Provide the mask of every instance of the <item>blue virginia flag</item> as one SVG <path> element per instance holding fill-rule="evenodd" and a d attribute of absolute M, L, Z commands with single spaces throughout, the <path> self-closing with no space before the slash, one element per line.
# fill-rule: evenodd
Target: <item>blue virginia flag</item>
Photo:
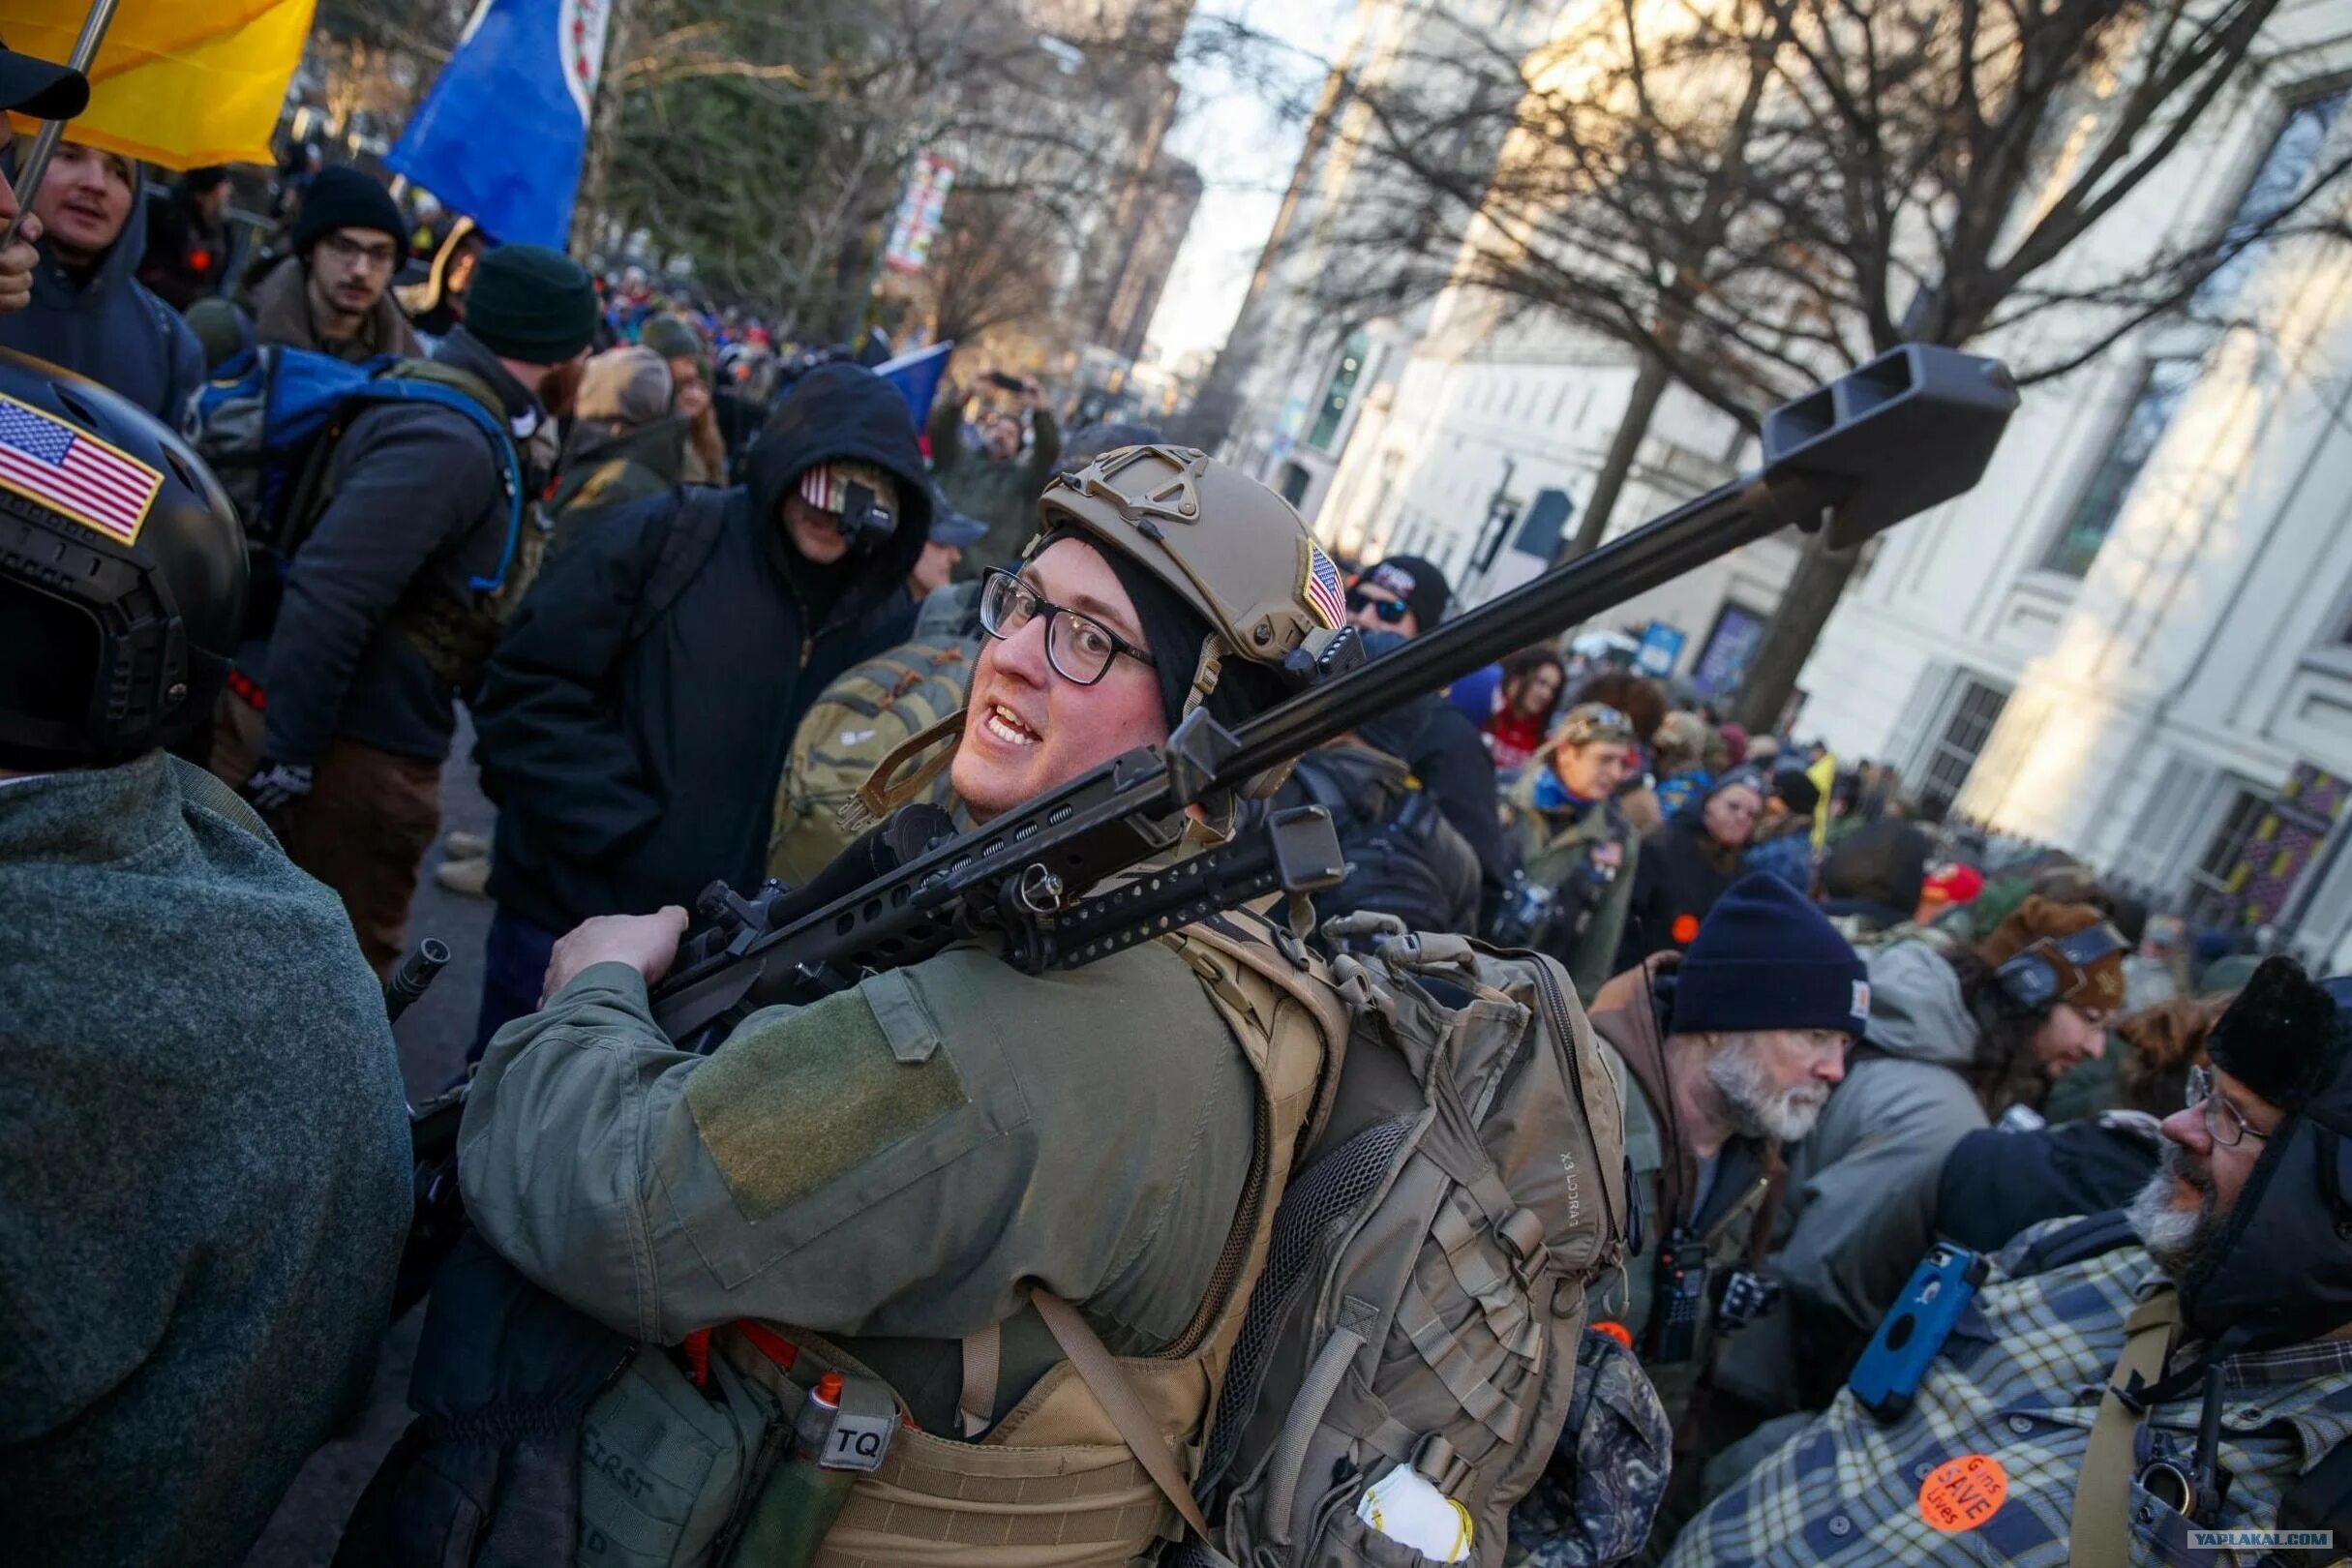
<path fill-rule="evenodd" d="M 387 166 L 428 190 L 454 212 L 467 215 L 498 241 L 525 241 L 565 250 L 613 0 L 479 0 L 450 60 L 386 159 Z"/>
<path fill-rule="evenodd" d="M 892 385 L 907 402 L 918 432 L 924 428 L 941 384 L 949 357 L 955 346 L 952 340 L 901 355 L 876 367 L 874 373 Z"/>

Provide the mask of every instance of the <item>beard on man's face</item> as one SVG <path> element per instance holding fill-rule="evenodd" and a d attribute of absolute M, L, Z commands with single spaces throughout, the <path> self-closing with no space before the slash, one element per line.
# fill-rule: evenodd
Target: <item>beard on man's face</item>
<path fill-rule="evenodd" d="M 540 378 L 535 392 L 541 407 L 550 417 L 561 418 L 571 412 L 585 371 L 586 360 L 576 358 L 561 365 L 550 367 Z"/>
<path fill-rule="evenodd" d="M 2156 1169 L 2126 1210 L 2128 1221 L 2155 1261 L 2175 1281 L 2184 1278 L 2219 1236 L 2226 1219 L 2217 1212 L 2217 1199 L 2210 1166 L 2179 1144 L 2166 1141 Z M 2198 1201 L 2193 1209 L 2181 1208 L 2175 1201 L 2181 1184 L 2195 1191 Z"/>
<path fill-rule="evenodd" d="M 1776 1089 L 1754 1045 L 1746 1039 L 1735 1039 L 1721 1045 L 1706 1057 L 1707 1077 L 1722 1099 L 1736 1131 L 1744 1136 L 1775 1138 L 1784 1143 L 1797 1142 L 1809 1134 L 1828 1096 L 1828 1087 L 1812 1079 L 1789 1089 Z"/>

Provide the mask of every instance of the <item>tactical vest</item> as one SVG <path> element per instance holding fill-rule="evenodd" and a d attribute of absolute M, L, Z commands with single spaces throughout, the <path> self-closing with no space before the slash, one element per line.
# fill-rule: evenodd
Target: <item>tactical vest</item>
<path fill-rule="evenodd" d="M 550 533 L 536 494 L 526 494 L 514 539 L 498 574 L 495 589 L 465 588 L 455 593 L 429 569 L 416 575 L 388 618 L 438 678 L 468 693 L 478 684 L 492 650 L 542 564 Z M 387 375 L 433 381 L 456 388 L 483 405 L 502 425 L 508 423 L 502 401 L 487 383 L 464 369 L 430 359 L 405 360 Z M 303 497 L 303 504 L 322 514 L 333 498 L 328 466 L 320 463 L 315 489 Z M 528 485 L 535 483 L 529 451 L 510 437 L 517 467 Z"/>
<path fill-rule="evenodd" d="M 1087 1377 L 1074 1358 L 1057 1364 L 985 1434 L 972 1442 L 901 1425 L 878 1469 L 859 1477 L 812 1561 L 819 1568 L 1125 1568 L 1181 1535 L 1176 1491 L 1189 1494 L 1224 1371 L 1264 1261 L 1274 1216 L 1298 1154 L 1321 1131 L 1350 1018 L 1326 971 L 1300 949 L 1294 960 L 1264 939 L 1196 924 L 1159 939 L 1191 967 L 1250 1064 L 1258 1090 L 1252 1158 L 1232 1226 L 1206 1293 L 1189 1328 L 1161 1354 L 1115 1359 L 1123 1378 Z M 787 1449 L 808 1391 L 828 1370 L 873 1375 L 836 1343 L 783 1324 L 744 1323 L 718 1330 L 709 1340 L 705 1380 L 717 1402 L 691 1388 L 665 1349 L 647 1347 L 590 1415 L 584 1452 L 580 1563 L 725 1564 L 776 1452 Z M 1156 1478 L 1096 1389 L 1106 1382 L 1131 1388 L 1169 1450 Z M 994 1334 L 965 1342 L 966 1417 L 994 1407 Z M 701 1478 L 669 1507 L 647 1508 L 652 1473 L 675 1455 Z M 1231 929 L 1257 932 L 1259 922 L 1233 919 Z M 614 1462 L 621 1450 L 653 1460 Z"/>

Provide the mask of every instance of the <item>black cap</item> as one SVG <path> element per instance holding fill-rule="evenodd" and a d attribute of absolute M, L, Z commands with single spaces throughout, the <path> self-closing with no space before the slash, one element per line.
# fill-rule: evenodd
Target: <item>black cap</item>
<path fill-rule="evenodd" d="M 82 74 L 71 68 L 0 47 L 0 108 L 45 120 L 68 120 L 83 112 L 89 98 L 89 84 Z"/>

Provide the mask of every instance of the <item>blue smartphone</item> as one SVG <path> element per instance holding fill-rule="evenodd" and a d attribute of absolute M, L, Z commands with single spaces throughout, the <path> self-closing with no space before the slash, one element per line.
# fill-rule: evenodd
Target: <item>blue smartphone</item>
<path fill-rule="evenodd" d="M 1864 1408 L 1880 1421 L 1891 1421 L 1908 1410 L 1922 1377 L 1963 1310 L 1986 1278 L 1989 1264 L 1981 1255 L 1953 1244 L 1938 1242 L 1916 1267 L 1900 1300 L 1882 1321 L 1870 1344 L 1850 1374 L 1847 1385 Z"/>

